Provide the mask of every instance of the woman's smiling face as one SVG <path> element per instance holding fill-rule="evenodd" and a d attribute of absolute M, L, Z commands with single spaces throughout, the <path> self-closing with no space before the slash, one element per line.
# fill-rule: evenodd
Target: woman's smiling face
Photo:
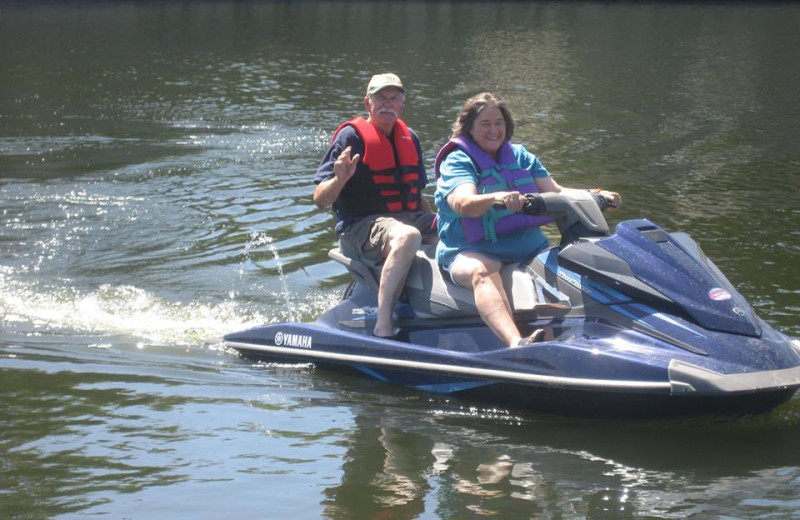
<path fill-rule="evenodd" d="M 483 150 L 493 157 L 499 149 L 505 140 L 506 132 L 506 123 L 501 110 L 495 106 L 486 106 L 479 114 L 474 121 L 469 133 L 472 138 L 478 145 Z"/>

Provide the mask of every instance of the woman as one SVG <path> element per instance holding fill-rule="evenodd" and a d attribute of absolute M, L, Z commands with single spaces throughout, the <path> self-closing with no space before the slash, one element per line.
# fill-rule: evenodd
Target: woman
<path fill-rule="evenodd" d="M 544 335 L 540 329 L 523 339 L 515 323 L 500 273 L 504 263 L 523 261 L 548 246 L 548 241 L 540 229 L 549 219 L 518 214 L 526 200 L 524 193 L 560 192 L 561 188 L 537 158 L 522 146 L 510 143 L 514 130 L 514 119 L 505 102 L 490 93 L 481 93 L 467 100 L 453 125 L 453 136 L 437 155 L 436 164 L 437 186 L 434 199 L 438 210 L 439 243 L 437 247 L 437 260 L 449 273 L 455 284 L 474 289 L 476 305 L 481 317 L 498 337 L 512 348 L 534 343 Z M 616 192 L 600 191 L 614 209 L 621 205 L 621 196 Z M 502 202 L 506 210 L 492 208 Z"/>

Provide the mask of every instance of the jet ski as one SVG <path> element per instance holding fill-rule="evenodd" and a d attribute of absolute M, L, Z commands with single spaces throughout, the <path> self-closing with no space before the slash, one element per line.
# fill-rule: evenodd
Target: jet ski
<path fill-rule="evenodd" d="M 524 408 L 546 413 L 628 417 L 703 414 L 744 414 L 765 412 L 791 399 L 800 384 L 800 341 L 779 332 L 762 319 L 687 233 L 669 232 L 647 219 L 621 221 L 612 233 L 602 213 L 606 200 L 588 191 L 567 189 L 559 193 L 529 194 L 524 213 L 553 217 L 561 235 L 561 242 L 520 263 L 506 265 L 502 274 L 514 316 L 523 336 L 537 329 L 545 329 L 543 341 L 511 349 L 494 335 L 478 316 L 472 291 L 455 285 L 434 260 L 434 246 L 425 246 L 416 254 L 402 297 L 394 311 L 399 333 L 392 339 L 373 337 L 380 268 L 343 255 L 337 248 L 328 255 L 348 269 L 353 278 L 338 304 L 311 323 L 276 323 L 226 335 L 223 342 L 250 359 L 301 363 L 351 372 L 414 389 L 511 408 Z"/>

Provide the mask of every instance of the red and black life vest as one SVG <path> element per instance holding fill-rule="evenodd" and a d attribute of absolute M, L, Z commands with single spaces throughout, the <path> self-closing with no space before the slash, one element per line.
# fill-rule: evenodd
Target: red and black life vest
<path fill-rule="evenodd" d="M 334 138 L 345 126 L 352 126 L 360 137 L 364 145 L 364 153 L 358 164 L 356 173 L 350 180 L 337 201 L 337 211 L 343 216 L 351 217 L 403 211 L 415 211 L 420 209 L 423 183 L 420 173 L 420 156 L 411 132 L 402 120 L 397 119 L 392 133 L 393 141 L 377 128 L 362 117 L 358 117 L 342 124 L 334 134 Z"/>

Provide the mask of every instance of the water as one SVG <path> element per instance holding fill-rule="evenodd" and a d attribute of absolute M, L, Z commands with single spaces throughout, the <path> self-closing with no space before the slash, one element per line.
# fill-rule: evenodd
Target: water
<path fill-rule="evenodd" d="M 624 194 L 625 207 L 610 220 L 648 217 L 672 231 L 689 231 L 767 321 L 789 334 L 800 336 L 800 209 L 800 126 L 796 90 L 800 75 L 792 54 L 800 45 L 800 7 L 790 3 L 643 3 L 77 2 L 2 2 L 0 15 L 0 518 L 272 518 L 291 515 L 297 518 L 796 518 L 800 500 L 800 401 L 795 399 L 766 416 L 641 422 L 570 419 L 487 408 L 298 366 L 258 365 L 222 348 L 219 336 L 262 322 L 312 319 L 336 301 L 348 278 L 326 255 L 334 239 L 331 216 L 314 208 L 312 176 L 335 126 L 361 111 L 363 89 L 372 73 L 393 70 L 409 88 L 405 118 L 420 134 L 429 166 L 464 98 L 480 90 L 493 90 L 508 98 L 519 120 L 516 139 L 533 149 L 564 186 L 613 188 Z"/>

